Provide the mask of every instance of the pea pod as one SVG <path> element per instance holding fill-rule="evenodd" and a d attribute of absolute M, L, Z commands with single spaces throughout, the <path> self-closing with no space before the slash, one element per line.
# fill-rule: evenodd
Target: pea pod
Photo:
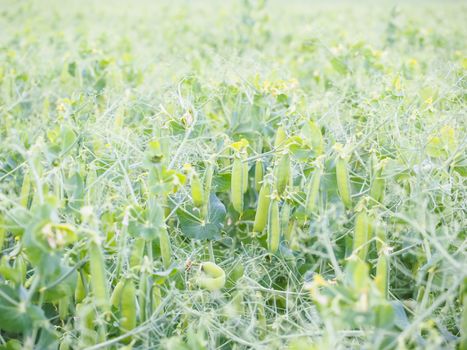
<path fill-rule="evenodd" d="M 353 242 L 353 253 L 357 255 L 360 259 L 365 260 L 367 255 L 368 247 L 368 216 L 366 208 L 363 208 L 357 213 L 355 221 L 355 228 Z"/>
<path fill-rule="evenodd" d="M 279 195 L 283 193 L 289 182 L 291 164 L 290 163 L 290 157 L 288 153 L 281 156 L 278 160 L 275 169 L 275 188 Z"/>
<path fill-rule="evenodd" d="M 204 187 L 204 203 L 202 211 L 203 217 L 206 217 L 207 214 L 209 209 L 209 203 L 212 185 L 213 174 L 214 172 L 214 168 L 213 163 L 209 164 L 206 170 L 205 176 Z"/>
<path fill-rule="evenodd" d="M 388 263 L 389 258 L 387 254 L 386 253 L 382 253 L 378 258 L 376 269 L 376 273 L 374 281 L 377 288 L 384 297 L 387 297 L 388 287 L 389 261 Z"/>
<path fill-rule="evenodd" d="M 167 269 L 170 267 L 171 263 L 171 247 L 170 240 L 166 226 L 164 225 L 160 230 L 160 251 L 163 263 L 164 268 Z"/>
<path fill-rule="evenodd" d="M 144 254 L 145 246 L 146 243 L 144 238 L 140 237 L 134 241 L 133 246 L 131 252 L 129 263 L 131 269 L 137 267 L 141 266 L 142 259 Z"/>
<path fill-rule="evenodd" d="M 121 313 L 120 328 L 124 331 L 128 332 L 135 328 L 137 323 L 137 314 L 136 312 L 137 308 L 136 297 L 136 289 L 134 284 L 132 280 L 128 279 L 125 283 L 121 293 L 121 302 L 120 300 Z M 130 340 L 129 336 L 126 341 Z"/>
<path fill-rule="evenodd" d="M 86 282 L 86 278 L 84 274 L 84 272 L 82 272 L 78 274 L 77 282 L 75 290 L 75 304 L 78 304 L 82 302 L 86 296 L 86 288 L 85 286 Z"/>
<path fill-rule="evenodd" d="M 104 257 L 99 245 L 95 241 L 91 241 L 89 247 L 90 273 L 90 278 L 91 286 L 95 301 L 97 306 L 101 307 L 103 310 L 107 311 L 109 305 L 107 285 L 106 278 L 105 266 L 104 261 Z"/>
<path fill-rule="evenodd" d="M 258 192 L 260 192 L 264 174 L 263 162 L 259 159 L 255 161 L 255 190 Z"/>
<path fill-rule="evenodd" d="M 158 308 L 162 301 L 162 297 L 160 288 L 158 285 L 154 284 L 152 288 L 151 303 L 152 312 L 154 313 Z"/>
<path fill-rule="evenodd" d="M 203 206 L 205 198 L 203 186 L 201 182 L 197 173 L 193 171 L 191 179 L 191 191 L 193 202 L 194 205 L 199 208 Z"/>
<path fill-rule="evenodd" d="M 280 226 L 279 209 L 279 205 L 277 199 L 273 198 L 270 203 L 268 217 L 268 248 L 270 252 L 275 253 L 279 247 L 280 237 Z"/>
<path fill-rule="evenodd" d="M 125 280 L 121 279 L 122 280 L 119 280 L 114 289 L 111 295 L 110 302 L 111 306 L 116 307 L 114 308 L 119 308 L 120 301 L 123 288 L 125 284 Z"/>
<path fill-rule="evenodd" d="M 243 300 L 244 302 L 243 292 L 238 290 L 235 290 L 232 296 L 232 298 L 230 304 L 234 313 L 236 316 L 240 316 L 244 314 L 244 309 Z"/>
<path fill-rule="evenodd" d="M 94 328 L 94 322 L 95 316 L 94 308 L 90 305 L 80 303 L 76 305 L 76 313 L 78 317 L 78 327 L 80 334 L 78 344 L 78 349 L 86 348 L 97 343 L 98 335 Z"/>
<path fill-rule="evenodd" d="M 322 173 L 322 167 L 318 165 L 314 171 L 311 177 L 308 185 L 306 198 L 305 209 L 307 215 L 312 214 L 315 210 L 316 205 L 318 197 Z"/>
<path fill-rule="evenodd" d="M 231 198 L 233 207 L 240 215 L 243 211 L 243 196 L 244 168 L 241 159 L 235 158 L 233 162 L 231 180 Z"/>
<path fill-rule="evenodd" d="M 369 196 L 376 202 L 381 202 L 382 199 L 384 194 L 385 186 L 385 180 L 382 176 L 382 174 L 386 160 L 382 160 L 376 167 L 376 170 L 375 170 L 373 179 L 370 187 Z"/>
<path fill-rule="evenodd" d="M 226 279 L 224 270 L 213 262 L 204 262 L 201 266 L 201 270 L 203 273 L 198 277 L 197 282 L 200 287 L 206 289 L 210 291 L 221 289 L 225 285 Z"/>
<path fill-rule="evenodd" d="M 149 260 L 147 256 L 144 257 L 144 262 L 139 280 L 138 287 L 138 299 L 140 314 L 140 321 L 143 322 L 146 320 L 147 302 L 148 298 L 147 294 L 148 288 L 148 272 L 151 270 Z"/>
<path fill-rule="evenodd" d="M 290 222 L 291 210 L 291 206 L 289 203 L 285 202 L 282 207 L 280 213 L 280 232 L 285 235 L 288 231 Z"/>
<path fill-rule="evenodd" d="M 264 183 L 261 188 L 259 194 L 257 207 L 254 224 L 253 231 L 259 233 L 263 231 L 266 225 L 267 221 L 269 208 L 271 191 L 271 187 L 269 183 Z"/>
<path fill-rule="evenodd" d="M 30 193 L 31 185 L 31 181 L 30 176 L 28 171 L 24 172 L 24 176 L 20 194 L 20 205 L 25 208 L 29 207 L 28 206 Z"/>
<path fill-rule="evenodd" d="M 337 156 L 335 164 L 337 185 L 339 194 L 344 205 L 348 209 L 352 208 L 351 193 L 351 189 L 349 173 L 348 168 L 348 160 L 346 156 L 342 152 Z M 336 145 L 336 149 L 341 150 L 342 146 L 340 144 Z"/>
<path fill-rule="evenodd" d="M 58 304 L 59 317 L 62 321 L 66 320 L 66 319 L 68 315 L 68 310 L 70 302 L 70 299 L 68 295 L 59 299 Z"/>
<path fill-rule="evenodd" d="M 242 160 L 243 172 L 242 189 L 243 193 L 246 193 L 248 189 L 249 172 L 249 168 L 248 163 L 246 159 Z"/>
<path fill-rule="evenodd" d="M 283 145 L 283 144 L 287 138 L 287 136 L 285 132 L 285 129 L 281 126 L 277 128 L 274 145 L 275 150 L 276 149 Z"/>

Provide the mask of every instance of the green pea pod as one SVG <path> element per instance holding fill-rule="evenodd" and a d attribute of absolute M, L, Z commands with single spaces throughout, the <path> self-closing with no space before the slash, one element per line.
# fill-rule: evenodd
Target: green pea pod
<path fill-rule="evenodd" d="M 209 209 L 209 199 L 211 191 L 212 186 L 212 182 L 214 171 L 214 167 L 212 163 L 210 163 L 207 167 L 205 174 L 204 189 L 205 187 L 204 196 L 204 203 L 203 207 L 202 212 L 203 217 L 206 217 L 207 214 Z"/>
<path fill-rule="evenodd" d="M 260 192 L 264 174 L 263 162 L 259 159 L 257 159 L 255 165 L 255 190 L 258 192 Z"/>
<path fill-rule="evenodd" d="M 355 221 L 355 228 L 353 242 L 353 253 L 357 255 L 360 259 L 365 260 L 367 255 L 368 247 L 368 216 L 366 208 L 364 208 L 359 212 L 357 213 Z"/>
<path fill-rule="evenodd" d="M 297 245 L 297 243 L 294 238 L 297 224 L 295 220 L 290 220 L 286 232 L 283 233 L 285 240 L 287 240 L 288 243 L 290 248 L 294 250 Z"/>
<path fill-rule="evenodd" d="M 376 202 L 380 202 L 383 198 L 385 187 L 385 180 L 382 176 L 382 171 L 383 173 L 385 162 L 387 161 L 383 160 L 377 165 L 377 169 L 375 171 L 373 179 L 370 188 L 369 196 Z"/>
<path fill-rule="evenodd" d="M 285 129 L 281 126 L 277 128 L 274 145 L 275 150 L 276 149 L 283 145 L 283 144 L 287 138 L 287 136 L 285 132 Z"/>
<path fill-rule="evenodd" d="M 272 199 L 270 203 L 268 215 L 268 248 L 270 252 L 274 253 L 278 250 L 280 239 L 280 226 L 279 209 L 279 205 L 277 199 Z"/>
<path fill-rule="evenodd" d="M 389 263 L 389 258 L 387 254 L 383 253 L 378 257 L 378 259 L 376 269 L 376 273 L 374 281 L 377 288 L 384 297 L 387 297 L 388 289 L 388 285 Z"/>
<path fill-rule="evenodd" d="M 160 288 L 158 285 L 154 284 L 152 288 L 152 296 L 151 294 L 152 299 L 151 301 L 152 305 L 151 305 L 153 314 L 156 311 L 160 305 L 162 301 L 162 297 Z"/>
<path fill-rule="evenodd" d="M 243 196 L 244 168 L 241 159 L 235 158 L 233 162 L 231 180 L 231 198 L 233 207 L 240 215 L 243 211 Z"/>
<path fill-rule="evenodd" d="M 243 172 L 242 189 L 243 193 L 246 193 L 248 189 L 249 175 L 249 169 L 248 162 L 245 160 L 243 160 L 242 164 L 243 168 Z"/>
<path fill-rule="evenodd" d="M 231 301 L 231 305 L 234 312 L 236 316 L 240 316 L 244 314 L 243 296 L 243 292 L 236 289 L 233 293 Z"/>
<path fill-rule="evenodd" d="M 376 248 L 379 255 L 386 241 L 386 233 L 384 229 L 379 225 L 376 225 L 375 229 L 374 227 L 376 238 L 377 236 L 376 244 Z"/>
<path fill-rule="evenodd" d="M 114 308 L 119 308 L 120 304 L 121 296 L 122 291 L 125 284 L 125 280 L 121 279 L 123 280 L 118 281 L 111 295 L 110 302 L 111 306 L 116 307 Z"/>
<path fill-rule="evenodd" d="M 78 343 L 78 348 L 82 349 L 90 346 L 96 344 L 98 335 L 94 328 L 94 322 L 95 317 L 94 306 L 80 303 L 76 305 L 76 312 L 78 320 L 78 328 L 80 332 Z"/>
<path fill-rule="evenodd" d="M 278 161 L 275 168 L 275 187 L 279 195 L 282 195 L 289 181 L 291 164 L 290 163 L 290 157 L 288 153 L 281 155 Z"/>
<path fill-rule="evenodd" d="M 20 205 L 25 208 L 29 207 L 28 206 L 30 193 L 31 185 L 31 181 L 30 176 L 28 170 L 24 175 L 23 181 L 20 194 Z"/>
<path fill-rule="evenodd" d="M 84 272 L 82 272 L 78 274 L 77 282 L 75 290 L 75 304 L 78 304 L 82 302 L 86 296 L 86 285 L 85 287 L 86 282 L 86 278 Z M 84 278 L 84 283 L 83 281 Z"/>
<path fill-rule="evenodd" d="M 223 288 L 226 282 L 226 278 L 224 270 L 220 267 L 214 263 L 210 262 L 204 262 L 201 266 L 201 270 L 203 273 L 198 277 L 197 282 L 200 287 L 212 291 L 217 290 Z"/>
<path fill-rule="evenodd" d="M 193 202 L 194 205 L 199 208 L 203 206 L 205 198 L 203 186 L 201 182 L 197 173 L 193 172 L 191 179 L 191 190 Z"/>
<path fill-rule="evenodd" d="M 349 175 L 348 168 L 348 160 L 340 155 L 338 155 L 336 159 L 336 175 L 338 190 L 339 194 L 344 205 L 348 209 L 352 208 L 351 193 L 351 188 Z"/>
<path fill-rule="evenodd" d="M 140 237 L 134 241 L 129 261 L 129 265 L 131 269 L 141 266 L 142 260 L 144 254 L 145 246 L 146 243 L 144 238 Z"/>
<path fill-rule="evenodd" d="M 322 169 L 319 165 L 313 173 L 310 179 L 307 190 L 305 209 L 307 215 L 312 214 L 315 210 L 316 205 L 318 197 L 322 173 Z"/>
<path fill-rule="evenodd" d="M 288 231 L 290 221 L 291 211 L 291 207 L 289 203 L 285 202 L 282 207 L 280 213 L 280 232 L 285 235 Z"/>
<path fill-rule="evenodd" d="M 121 293 L 121 299 L 120 303 L 121 311 L 120 309 L 121 314 L 120 327 L 122 331 L 126 332 L 130 331 L 136 327 L 137 321 L 137 314 L 136 289 L 134 284 L 132 280 L 128 279 L 125 283 Z M 131 336 L 124 339 L 127 342 L 131 340 Z"/>
<path fill-rule="evenodd" d="M 261 188 L 259 194 L 257 208 L 255 216 L 253 231 L 259 233 L 263 231 L 266 225 L 267 221 L 269 208 L 271 191 L 271 187 L 268 183 L 264 183 Z"/>
<path fill-rule="evenodd" d="M 160 230 L 160 251 L 163 263 L 164 268 L 167 269 L 170 267 L 171 263 L 171 245 L 169 235 L 166 226 L 164 225 Z"/>
<path fill-rule="evenodd" d="M 147 306 L 146 300 L 147 302 L 148 281 L 147 268 L 143 268 L 139 279 L 138 288 L 138 299 L 140 314 L 140 321 L 143 322 L 146 320 L 146 304 Z M 145 264 L 147 267 L 148 260 L 146 256 L 145 258 L 146 260 Z"/>
<path fill-rule="evenodd" d="M 90 274 L 90 278 L 91 286 L 95 301 L 97 306 L 101 307 L 104 311 L 108 311 L 109 305 L 108 292 L 107 288 L 106 273 L 105 268 L 104 257 L 99 245 L 95 241 L 91 241 L 89 247 Z"/>
<path fill-rule="evenodd" d="M 58 303 L 58 307 L 59 315 L 60 320 L 64 321 L 68 317 L 68 313 L 70 301 L 70 297 L 68 295 L 59 299 Z"/>

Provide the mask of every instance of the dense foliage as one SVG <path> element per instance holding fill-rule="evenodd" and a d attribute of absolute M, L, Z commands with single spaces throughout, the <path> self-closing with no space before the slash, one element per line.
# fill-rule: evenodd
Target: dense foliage
<path fill-rule="evenodd" d="M 290 1 L 57 1 L 4 1 L 0 7 L 0 349 L 267 349 L 450 349 L 467 347 L 466 189 L 467 169 L 466 128 L 467 6 L 460 1 L 418 2 L 400 4 Z"/>

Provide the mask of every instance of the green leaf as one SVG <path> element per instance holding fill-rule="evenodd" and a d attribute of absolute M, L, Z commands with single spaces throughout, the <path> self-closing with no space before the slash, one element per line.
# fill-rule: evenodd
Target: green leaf
<path fill-rule="evenodd" d="M 14 333 L 21 333 L 30 330 L 35 322 L 40 321 L 45 321 L 46 318 L 42 309 L 35 305 L 30 304 L 26 305 L 18 299 L 18 293 L 10 287 L 6 285 L 0 285 L 0 329 L 7 332 Z"/>
<path fill-rule="evenodd" d="M 217 197 L 217 196 L 211 193 L 210 197 L 208 213 L 206 220 L 197 219 L 195 213 L 191 211 L 191 215 L 180 209 L 176 212 L 179 219 L 182 232 L 189 238 L 202 240 L 209 239 L 213 239 L 219 237 L 225 219 L 226 213 L 225 207 Z"/>

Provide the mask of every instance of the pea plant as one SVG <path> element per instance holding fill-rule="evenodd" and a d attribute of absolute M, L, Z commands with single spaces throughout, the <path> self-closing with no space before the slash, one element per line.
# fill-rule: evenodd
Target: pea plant
<path fill-rule="evenodd" d="M 0 291 L 0 350 L 37 349 L 172 349 L 181 350 L 224 349 L 467 349 L 466 189 L 467 179 L 465 15 L 467 7 L 459 2 L 408 2 L 398 6 L 342 3 L 318 4 L 295 0 L 286 5 L 277 1 L 148 1 L 8 1 L 0 3 Z"/>

